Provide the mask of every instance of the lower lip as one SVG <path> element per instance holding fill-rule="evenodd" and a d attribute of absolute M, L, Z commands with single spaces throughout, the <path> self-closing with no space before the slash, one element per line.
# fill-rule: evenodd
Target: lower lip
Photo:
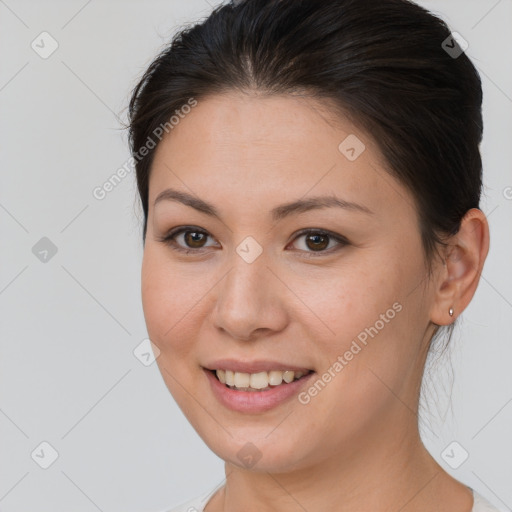
<path fill-rule="evenodd" d="M 313 372 L 301 378 L 290 383 L 280 385 L 265 391 L 242 391 L 229 388 L 218 380 L 214 374 L 209 370 L 204 369 L 206 375 L 210 382 L 213 393 L 219 402 L 228 408 L 235 411 L 249 413 L 265 412 L 279 405 L 298 393 L 303 386 L 311 379 L 315 372 Z"/>

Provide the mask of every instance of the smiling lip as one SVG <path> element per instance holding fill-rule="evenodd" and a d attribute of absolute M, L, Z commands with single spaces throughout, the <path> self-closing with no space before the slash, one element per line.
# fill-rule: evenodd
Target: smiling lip
<path fill-rule="evenodd" d="M 203 366 L 205 369 L 214 371 L 219 369 L 228 370 L 241 373 L 256 373 L 266 371 L 279 370 L 283 371 L 290 370 L 297 372 L 307 373 L 313 370 L 310 368 L 296 366 L 279 361 L 267 360 L 262 360 L 246 361 L 231 359 L 220 359 L 207 364 Z"/>
<path fill-rule="evenodd" d="M 247 391 L 232 389 L 221 383 L 215 375 L 214 371 L 204 368 L 202 368 L 210 384 L 213 394 L 219 402 L 227 408 L 237 412 L 248 413 L 259 413 L 267 411 L 290 399 L 298 393 L 315 374 L 314 371 L 290 383 L 283 383 L 268 390 L 256 391 Z"/>

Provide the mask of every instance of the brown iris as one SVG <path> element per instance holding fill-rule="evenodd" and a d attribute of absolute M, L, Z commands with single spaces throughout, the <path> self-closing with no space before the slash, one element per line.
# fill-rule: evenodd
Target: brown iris
<path fill-rule="evenodd" d="M 309 241 L 313 241 L 313 245 L 312 247 L 308 245 L 309 248 L 314 249 L 325 249 L 326 246 L 327 248 L 328 242 L 328 235 L 316 234 L 311 234 L 306 236 L 306 243 L 308 244 Z M 325 243 L 318 240 L 320 239 L 324 239 Z"/>
<path fill-rule="evenodd" d="M 184 234 L 184 238 L 187 245 L 192 248 L 200 248 L 203 246 L 200 243 L 205 241 L 207 235 L 203 233 L 194 231 L 186 231 Z M 199 243 L 199 245 L 194 244 Z"/>

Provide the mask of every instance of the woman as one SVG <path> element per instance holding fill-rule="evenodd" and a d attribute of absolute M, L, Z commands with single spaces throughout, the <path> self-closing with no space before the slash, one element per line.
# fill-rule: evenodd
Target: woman
<path fill-rule="evenodd" d="M 401 511 L 477 512 L 495 509 L 476 492 L 451 476 L 430 455 L 420 439 L 417 417 L 421 381 L 428 351 L 443 334 L 450 336 L 455 321 L 473 298 L 489 247 L 489 227 L 479 205 L 481 186 L 482 93 L 479 75 L 444 22 L 407 0 L 250 0 L 217 7 L 205 21 L 181 32 L 153 62 L 133 92 L 130 104 L 130 139 L 144 214 L 142 281 L 143 308 L 150 338 L 160 352 L 157 362 L 170 392 L 203 441 L 225 462 L 226 484 L 179 507 L 175 511 Z"/>

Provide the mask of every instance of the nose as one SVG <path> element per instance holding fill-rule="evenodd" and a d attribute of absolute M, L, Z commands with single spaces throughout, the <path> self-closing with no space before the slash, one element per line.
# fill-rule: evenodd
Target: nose
<path fill-rule="evenodd" d="M 268 267 L 268 262 L 262 253 L 252 264 L 247 262 L 235 252 L 231 261 L 231 268 L 216 288 L 217 292 L 216 301 L 213 313 L 213 322 L 216 328 L 223 331 L 233 338 L 239 340 L 253 340 L 261 336 L 268 336 L 285 328 L 288 318 L 285 302 L 286 287 L 282 283 Z"/>

